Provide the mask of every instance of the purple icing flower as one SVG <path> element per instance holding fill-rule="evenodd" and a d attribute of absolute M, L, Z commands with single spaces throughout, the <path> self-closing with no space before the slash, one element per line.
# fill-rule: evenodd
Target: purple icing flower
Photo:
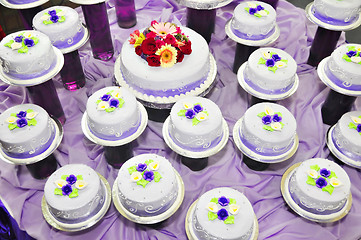
<path fill-rule="evenodd" d="M 350 51 L 345 54 L 350 58 L 354 56 L 356 56 L 357 52 L 358 51 Z"/>
<path fill-rule="evenodd" d="M 25 37 L 22 36 L 19 36 L 15 37 L 14 41 L 20 43 L 21 43 L 23 38 Z"/>
<path fill-rule="evenodd" d="M 73 184 L 77 181 L 77 177 L 75 175 L 71 174 L 72 175 L 69 175 L 66 179 L 67 182 L 72 185 Z"/>
<path fill-rule="evenodd" d="M 19 118 L 25 118 L 27 114 L 27 112 L 25 111 L 20 111 L 16 116 Z"/>
<path fill-rule="evenodd" d="M 273 56 L 272 54 L 272 59 L 276 62 L 280 61 L 281 59 L 282 58 L 278 56 L 280 55 L 275 54 Z"/>
<path fill-rule="evenodd" d="M 223 196 L 222 196 L 218 199 L 218 203 L 222 206 L 227 206 L 229 203 L 229 199 Z"/>
<path fill-rule="evenodd" d="M 255 8 L 250 8 L 249 10 L 249 14 L 254 15 L 257 11 L 257 9 Z"/>
<path fill-rule="evenodd" d="M 24 44 L 28 47 L 31 47 L 35 45 L 33 39 L 27 38 L 24 40 Z"/>
<path fill-rule="evenodd" d="M 189 119 L 193 119 L 195 117 L 195 113 L 192 109 L 188 109 L 185 114 L 185 116 Z"/>
<path fill-rule="evenodd" d="M 136 171 L 142 172 L 146 170 L 147 166 L 147 164 L 139 163 L 136 168 L 138 170 Z"/>
<path fill-rule="evenodd" d="M 109 103 L 109 106 L 112 107 L 117 108 L 119 105 L 119 100 L 114 98 L 112 98 Z"/>
<path fill-rule="evenodd" d="M 154 173 L 151 171 L 145 171 L 143 177 L 145 180 L 150 182 L 151 181 L 154 179 Z"/>
<path fill-rule="evenodd" d="M 223 221 L 227 219 L 229 215 L 227 210 L 222 208 L 223 209 L 221 209 L 217 212 L 218 218 L 218 219 Z"/>
<path fill-rule="evenodd" d="M 357 132 L 361 132 L 361 124 L 358 124 L 356 128 Z"/>
<path fill-rule="evenodd" d="M 67 184 L 62 187 L 62 191 L 63 195 L 70 195 L 68 194 L 72 193 L 72 188 L 70 184 Z"/>
<path fill-rule="evenodd" d="M 102 101 L 108 101 L 110 99 L 111 95 L 107 94 L 104 94 L 101 98 Z"/>
<path fill-rule="evenodd" d="M 320 171 L 320 175 L 326 178 L 330 176 L 331 172 L 332 171 L 325 169 L 327 168 L 322 168 Z"/>
<path fill-rule="evenodd" d="M 20 118 L 15 122 L 17 122 L 17 126 L 20 128 L 22 128 L 26 126 L 27 126 L 27 122 L 26 118 Z"/>
<path fill-rule="evenodd" d="M 195 113 L 199 113 L 199 112 L 203 111 L 203 107 L 199 104 L 198 104 L 194 106 L 193 109 Z"/>
<path fill-rule="evenodd" d="M 50 20 L 54 23 L 58 22 L 59 18 L 57 15 L 52 15 L 50 18 Z"/>
<path fill-rule="evenodd" d="M 264 10 L 264 6 L 263 8 L 261 5 L 258 5 L 257 8 L 258 11 Z"/>
<path fill-rule="evenodd" d="M 271 123 L 272 121 L 272 117 L 269 115 L 265 115 L 267 116 L 263 116 L 262 119 L 263 124 L 267 125 Z"/>
<path fill-rule="evenodd" d="M 327 182 L 325 178 L 321 177 L 317 179 L 316 181 L 316 185 L 318 188 L 322 188 L 326 186 L 327 186 Z"/>
<path fill-rule="evenodd" d="M 275 65 L 275 61 L 272 59 L 268 59 L 266 62 L 266 66 L 269 67 L 273 67 Z"/>
<path fill-rule="evenodd" d="M 281 122 L 282 121 L 282 117 L 281 117 L 277 114 L 275 114 L 272 119 L 274 123 L 275 122 Z"/>
<path fill-rule="evenodd" d="M 49 13 L 48 14 L 52 16 L 55 15 L 56 15 L 56 10 L 51 10 L 47 12 Z"/>

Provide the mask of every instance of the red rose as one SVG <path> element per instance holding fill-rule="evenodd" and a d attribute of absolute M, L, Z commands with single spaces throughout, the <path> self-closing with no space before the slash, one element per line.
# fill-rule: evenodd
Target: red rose
<path fill-rule="evenodd" d="M 164 44 L 165 46 L 165 42 L 161 40 L 156 40 L 156 46 L 159 50 Z"/>
<path fill-rule="evenodd" d="M 181 33 L 181 31 L 180 27 L 176 27 L 176 33 L 179 34 Z"/>
<path fill-rule="evenodd" d="M 135 49 L 136 54 L 140 56 L 141 56 L 142 52 L 142 47 L 141 46 L 137 46 Z"/>
<path fill-rule="evenodd" d="M 176 40 L 174 36 L 170 34 L 168 34 L 164 40 L 164 41 L 166 44 L 170 44 L 170 45 L 174 46 L 176 42 Z"/>
<path fill-rule="evenodd" d="M 192 54 L 190 53 L 192 52 L 191 45 L 191 41 L 187 41 L 186 43 L 185 41 L 185 45 L 179 47 L 180 50 L 186 55 Z"/>
<path fill-rule="evenodd" d="M 183 51 L 182 53 L 179 49 L 177 52 L 177 62 L 182 62 L 184 58 L 184 56 Z"/>
<path fill-rule="evenodd" d="M 155 53 L 157 50 L 156 43 L 154 39 L 152 38 L 146 38 L 142 43 L 142 49 L 143 53 L 147 55 L 151 55 L 155 54 Z"/>
<path fill-rule="evenodd" d="M 156 66 L 154 67 L 160 66 L 160 56 L 156 55 L 150 55 L 152 56 L 148 56 L 146 60 L 147 60 L 149 66 Z"/>
<path fill-rule="evenodd" d="M 157 36 L 155 32 L 152 31 L 146 34 L 146 38 L 155 38 Z"/>

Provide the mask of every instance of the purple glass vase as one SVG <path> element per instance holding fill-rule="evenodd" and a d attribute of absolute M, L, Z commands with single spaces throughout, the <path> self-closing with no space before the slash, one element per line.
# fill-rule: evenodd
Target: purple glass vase
<path fill-rule="evenodd" d="M 233 72 L 237 74 L 239 68 L 244 62 L 248 61 L 248 59 L 251 53 L 258 49 L 260 47 L 248 46 L 244 45 L 239 43 L 237 43 L 236 51 L 234 61 L 233 68 Z"/>
<path fill-rule="evenodd" d="M 276 9 L 278 4 L 279 0 L 259 0 L 262 2 L 268 3 L 269 4 L 275 9 Z"/>
<path fill-rule="evenodd" d="M 26 165 L 26 166 L 28 169 L 33 178 L 38 179 L 43 179 L 49 177 L 57 168 L 57 161 L 54 155 L 52 153 L 51 155 L 40 161 L 35 163 Z"/>
<path fill-rule="evenodd" d="M 66 90 L 74 91 L 81 88 L 85 85 L 85 78 L 79 55 L 78 50 L 68 53 L 64 54 L 64 65 L 61 71 L 60 72 L 61 78 L 64 86 Z"/>
<path fill-rule="evenodd" d="M 82 5 L 82 10 L 84 14 L 85 21 L 90 33 L 90 43 L 92 50 L 94 58 L 106 61 L 110 60 L 113 57 L 114 51 L 113 45 L 110 32 L 110 28 L 109 23 L 105 2 L 91 5 Z"/>
<path fill-rule="evenodd" d="M 215 25 L 216 9 L 214 9 L 208 10 L 187 8 L 187 26 L 197 32 L 204 37 L 208 44 L 211 40 L 211 36 L 214 30 Z"/>
<path fill-rule="evenodd" d="M 111 166 L 117 169 L 119 169 L 124 163 L 124 162 L 133 157 L 133 155 L 132 142 L 127 144 L 113 147 L 114 146 L 104 146 L 104 152 L 106 160 Z"/>
<path fill-rule="evenodd" d="M 134 0 L 115 0 L 115 7 L 118 25 L 122 28 L 130 28 L 136 25 L 137 21 L 136 18 L 136 14 Z"/>
<path fill-rule="evenodd" d="M 66 120 L 63 109 L 58 96 L 56 89 L 52 80 L 51 79 L 39 85 L 31 86 L 27 87 L 28 91 L 29 91 L 30 97 L 33 103 L 38 105 L 44 108 L 48 113 L 50 115 L 56 118 L 63 124 L 64 124 Z"/>
<path fill-rule="evenodd" d="M 17 12 L 19 12 L 19 15 L 23 23 L 24 27 L 24 29 L 29 30 L 33 30 L 32 23 L 34 17 L 38 12 L 42 11 L 42 8 L 40 6 L 36 7 L 27 9 L 21 9 Z"/>

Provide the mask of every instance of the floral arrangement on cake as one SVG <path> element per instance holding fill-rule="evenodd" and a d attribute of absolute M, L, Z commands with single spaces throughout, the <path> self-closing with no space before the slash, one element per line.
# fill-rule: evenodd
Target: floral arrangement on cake
<path fill-rule="evenodd" d="M 310 185 L 315 186 L 327 192 L 331 195 L 333 194 L 334 188 L 338 187 L 342 184 L 340 180 L 339 180 L 334 172 L 324 168 L 321 169 L 317 164 L 311 166 L 307 173 L 307 179 L 306 183 Z"/>
<path fill-rule="evenodd" d="M 163 22 L 159 23 L 156 21 L 152 21 L 150 27 L 145 29 L 142 33 L 138 30 L 135 30 L 130 36 L 129 44 L 135 45 L 134 46 L 136 54 L 140 56 L 147 61 L 148 65 L 154 67 L 172 67 L 176 63 L 183 61 L 184 55 L 188 55 L 192 53 L 191 45 L 191 41 L 182 33 L 180 28 L 176 25 L 172 23 L 167 22 Z"/>
<path fill-rule="evenodd" d="M 268 15 L 269 15 L 269 11 L 265 9 L 261 5 L 257 5 L 257 4 L 251 2 L 247 2 L 248 5 L 249 6 L 245 8 L 245 11 L 249 13 L 249 14 L 259 18 L 264 17 Z"/>
<path fill-rule="evenodd" d="M 97 105 L 97 110 L 101 110 L 105 111 L 109 113 L 114 111 L 114 110 L 118 108 L 122 108 L 122 107 L 125 102 L 121 97 L 121 93 L 120 89 L 116 89 L 118 90 L 112 90 L 108 92 L 99 98 L 96 103 Z"/>
<path fill-rule="evenodd" d="M 262 56 L 259 60 L 258 64 L 267 65 L 265 66 L 269 68 L 267 69 L 275 73 L 277 69 L 286 67 L 288 62 L 288 60 L 284 59 L 281 58 L 277 53 L 268 51 L 264 51 L 266 52 L 262 52 Z"/>
<path fill-rule="evenodd" d="M 284 125 L 282 122 L 282 114 L 279 112 L 274 112 L 274 110 L 273 109 L 269 107 L 265 107 L 265 112 L 262 112 L 257 115 L 257 116 L 262 118 L 262 121 L 264 125 L 263 128 L 264 129 L 268 131 L 281 131 L 284 126 Z"/>
<path fill-rule="evenodd" d="M 218 219 L 222 221 L 226 224 L 234 224 L 234 215 L 238 214 L 240 206 L 236 204 L 236 200 L 232 198 L 227 198 L 224 196 L 220 196 L 222 197 L 216 198 L 216 197 L 211 199 L 207 206 L 208 212 L 208 218 L 211 222 L 212 221 L 218 218 Z M 228 205 L 228 209 L 226 208 Z"/>
<path fill-rule="evenodd" d="M 183 109 L 182 109 L 178 112 L 178 116 L 184 116 L 189 119 L 192 119 L 192 124 L 193 126 L 207 119 L 208 119 L 208 112 L 204 110 L 200 103 L 192 104 L 193 103 L 184 102 L 183 105 Z"/>
<path fill-rule="evenodd" d="M 22 128 L 26 126 L 36 126 L 37 122 L 35 118 L 36 117 L 38 113 L 33 111 L 32 109 L 29 109 L 25 111 L 21 111 L 18 113 L 13 113 L 9 115 L 11 116 L 7 118 L 6 121 L 8 124 L 8 128 L 11 130 L 18 128 Z"/>
<path fill-rule="evenodd" d="M 51 24 L 59 22 L 60 23 L 64 22 L 66 20 L 64 15 L 64 11 L 61 10 L 61 9 L 57 9 L 55 10 L 51 10 L 47 12 L 45 12 L 43 16 L 39 19 L 42 20 L 45 25 Z"/>
<path fill-rule="evenodd" d="M 353 116 L 351 116 L 352 122 L 350 122 L 348 126 L 351 129 L 355 129 L 361 136 L 361 116 L 357 117 Z"/>
<path fill-rule="evenodd" d="M 88 185 L 87 184 L 83 179 L 82 175 L 78 175 L 76 176 L 72 174 L 68 175 L 62 175 L 60 179 L 59 179 L 54 182 L 56 186 L 54 193 L 56 195 L 67 196 L 70 198 L 74 198 L 78 196 L 79 196 L 78 190 L 80 190 L 86 187 Z"/>
<path fill-rule="evenodd" d="M 132 181 L 137 183 L 137 185 L 140 185 L 144 187 L 149 183 L 154 180 L 154 182 L 159 182 L 162 177 L 160 173 L 157 170 L 159 169 L 160 165 L 159 161 L 155 161 L 150 159 L 143 162 L 145 163 L 140 163 L 134 166 L 129 167 L 128 170 L 129 173 Z"/>
<path fill-rule="evenodd" d="M 348 62 L 352 62 L 354 63 L 361 64 L 361 46 L 349 46 L 347 47 L 348 51 L 347 53 L 343 55 L 342 59 L 343 59 Z"/>
<path fill-rule="evenodd" d="M 13 50 L 18 50 L 18 53 L 27 53 L 29 49 L 29 47 L 33 47 L 34 46 L 38 43 L 39 39 L 33 36 L 30 33 L 26 35 L 23 33 L 13 38 L 15 39 L 11 40 L 3 46 L 11 48 Z"/>

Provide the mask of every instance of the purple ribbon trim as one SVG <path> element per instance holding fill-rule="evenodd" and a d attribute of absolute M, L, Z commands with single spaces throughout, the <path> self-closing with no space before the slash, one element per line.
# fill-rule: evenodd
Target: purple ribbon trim
<path fill-rule="evenodd" d="M 233 29 L 232 27 L 232 32 L 238 37 L 247 40 L 263 40 L 268 38 L 271 37 L 272 33 L 273 35 L 275 31 L 275 28 L 274 28 L 268 33 L 263 35 L 263 34 L 258 35 L 254 35 L 248 36 L 247 34 L 243 33 L 236 29 Z"/>
<path fill-rule="evenodd" d="M 339 87 L 345 89 L 355 91 L 361 91 L 361 85 L 355 85 L 351 84 L 350 86 L 347 86 L 343 84 L 345 82 L 343 82 L 334 75 L 333 74 L 329 68 L 327 64 L 326 64 L 324 69 L 325 71 L 326 76 L 335 84 Z"/>
<path fill-rule="evenodd" d="M 360 161 L 361 164 L 361 156 L 357 156 L 357 155 L 346 150 L 340 148 L 336 143 L 336 141 L 334 137 L 334 130 L 332 133 L 332 140 L 334 145 L 339 152 L 351 159 L 356 161 Z"/>
<path fill-rule="evenodd" d="M 314 5 L 312 9 L 313 10 L 311 10 L 314 16 L 315 17 L 321 21 L 332 25 L 339 26 L 345 26 L 349 25 L 353 23 L 358 20 L 358 14 L 357 16 L 352 18 L 348 21 L 347 22 L 340 20 L 335 19 L 325 16 L 322 15 L 316 11 L 315 10 Z"/>
<path fill-rule="evenodd" d="M 197 148 L 188 147 L 183 145 L 178 141 L 171 136 L 169 132 L 169 135 L 171 139 L 172 139 L 174 143 L 183 149 L 195 152 L 203 152 L 213 148 L 217 146 L 220 142 L 222 140 L 223 134 L 219 137 L 211 142 L 211 144 L 206 148 L 201 147 Z"/>
<path fill-rule="evenodd" d="M 18 1 L 11 0 L 7 0 L 9 3 L 19 5 L 23 4 L 27 4 L 32 3 L 37 1 L 39 0 L 21 0 L 23 1 L 16 0 Z"/>
<path fill-rule="evenodd" d="M 79 43 L 79 41 L 83 38 L 84 34 L 84 30 L 82 26 L 81 29 L 81 31 L 76 34 L 73 38 L 73 40 L 71 44 L 68 43 L 69 38 L 64 41 L 57 41 L 53 43 L 54 46 L 60 49 L 68 48 L 74 45 Z"/>
<path fill-rule="evenodd" d="M 57 58 L 57 56 L 55 56 L 55 59 L 50 67 L 46 70 L 42 72 L 33 74 L 20 74 L 14 73 L 11 71 L 8 73 L 5 74 L 9 76 L 9 77 L 22 80 L 28 80 L 40 77 L 45 75 L 52 71 L 56 65 L 58 61 Z"/>

